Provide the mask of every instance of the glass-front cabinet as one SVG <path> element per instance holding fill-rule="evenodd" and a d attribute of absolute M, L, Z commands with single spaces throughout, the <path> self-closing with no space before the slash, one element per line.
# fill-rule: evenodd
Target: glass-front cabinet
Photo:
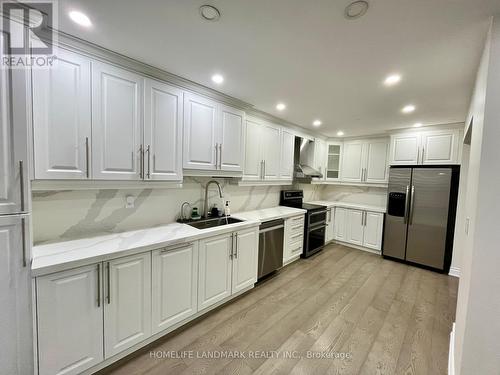
<path fill-rule="evenodd" d="M 327 181 L 339 181 L 341 176 L 340 175 L 340 170 L 342 151 L 342 143 L 338 142 L 329 142 L 327 146 L 327 156 L 326 173 L 325 177 Z"/>

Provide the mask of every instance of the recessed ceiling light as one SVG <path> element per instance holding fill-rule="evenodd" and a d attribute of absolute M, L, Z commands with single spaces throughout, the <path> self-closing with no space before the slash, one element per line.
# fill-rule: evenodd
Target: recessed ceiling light
<path fill-rule="evenodd" d="M 419 122 L 418 122 L 413 125 L 413 126 L 417 128 L 421 127 L 423 124 Z"/>
<path fill-rule="evenodd" d="M 357 1 L 351 2 L 345 9 L 344 14 L 347 19 L 351 20 L 359 18 L 366 14 L 367 11 L 369 7 L 369 3 L 367 1 L 363 0 L 359 0 Z"/>
<path fill-rule="evenodd" d="M 81 12 L 77 11 L 72 11 L 68 13 L 71 20 L 81 26 L 88 27 L 92 26 L 92 22 L 90 20 L 88 16 Z"/>
<path fill-rule="evenodd" d="M 276 109 L 280 111 L 282 111 L 286 109 L 286 105 L 283 103 L 279 103 L 276 105 Z"/>
<path fill-rule="evenodd" d="M 322 122 L 319 120 L 314 120 L 313 122 L 313 126 L 314 126 L 318 127 L 322 125 Z"/>
<path fill-rule="evenodd" d="M 222 84 L 224 81 L 224 77 L 222 75 L 218 74 L 214 74 L 211 79 L 212 79 L 213 82 L 217 84 Z"/>
<path fill-rule="evenodd" d="M 342 131 L 338 131 L 337 133 L 337 137 L 338 135 L 339 137 L 344 135 L 344 132 Z"/>
<path fill-rule="evenodd" d="M 401 81 L 401 75 L 397 74 L 393 74 L 388 76 L 385 78 L 384 83 L 386 86 L 391 86 L 395 85 Z"/>
<path fill-rule="evenodd" d="M 416 108 L 415 106 L 410 104 L 411 105 L 407 105 L 403 107 L 401 111 L 404 113 L 409 113 L 414 112 Z"/>
<path fill-rule="evenodd" d="M 219 20 L 221 15 L 220 11 L 215 7 L 211 5 L 203 5 L 199 7 L 201 17 L 205 20 L 213 22 Z"/>

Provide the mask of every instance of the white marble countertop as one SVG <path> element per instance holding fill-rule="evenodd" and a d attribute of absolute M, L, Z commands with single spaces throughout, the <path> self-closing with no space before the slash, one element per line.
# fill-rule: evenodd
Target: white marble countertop
<path fill-rule="evenodd" d="M 277 206 L 277 207 L 237 213 L 232 215 L 233 217 L 238 218 L 242 220 L 253 220 L 262 222 L 267 221 L 278 219 L 291 217 L 306 213 L 306 210 L 295 208 L 288 207 L 284 206 Z"/>
<path fill-rule="evenodd" d="M 151 228 L 74 240 L 39 245 L 33 247 L 32 276 L 38 276 L 76 267 L 95 263 L 119 257 L 194 241 L 203 238 L 256 226 L 261 222 L 257 220 L 248 219 L 243 222 L 201 230 L 185 224 L 175 223 Z"/>
<path fill-rule="evenodd" d="M 357 209 L 370 211 L 375 212 L 386 213 L 386 206 L 380 206 L 370 205 L 358 203 L 354 203 L 338 201 L 310 201 L 306 203 L 328 206 L 328 208 L 333 207 L 339 207 Z"/>

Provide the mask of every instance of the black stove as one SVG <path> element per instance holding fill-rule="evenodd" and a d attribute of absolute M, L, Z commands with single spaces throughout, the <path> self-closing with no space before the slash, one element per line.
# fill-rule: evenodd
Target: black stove
<path fill-rule="evenodd" d="M 303 209 L 307 211 L 306 216 L 304 230 L 304 243 L 302 257 L 306 258 L 318 252 L 323 249 L 325 242 L 327 222 L 326 224 L 327 212 L 327 207 L 325 206 L 303 203 L 303 190 L 283 190 L 280 195 L 280 205 L 290 207 Z"/>

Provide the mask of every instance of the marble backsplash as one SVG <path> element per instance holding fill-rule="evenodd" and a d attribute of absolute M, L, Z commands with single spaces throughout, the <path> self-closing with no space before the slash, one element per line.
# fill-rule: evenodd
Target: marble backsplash
<path fill-rule="evenodd" d="M 322 190 L 321 195 L 323 200 L 332 201 L 338 201 L 376 206 L 386 206 L 387 196 L 387 188 L 374 187 L 329 185 Z"/>

